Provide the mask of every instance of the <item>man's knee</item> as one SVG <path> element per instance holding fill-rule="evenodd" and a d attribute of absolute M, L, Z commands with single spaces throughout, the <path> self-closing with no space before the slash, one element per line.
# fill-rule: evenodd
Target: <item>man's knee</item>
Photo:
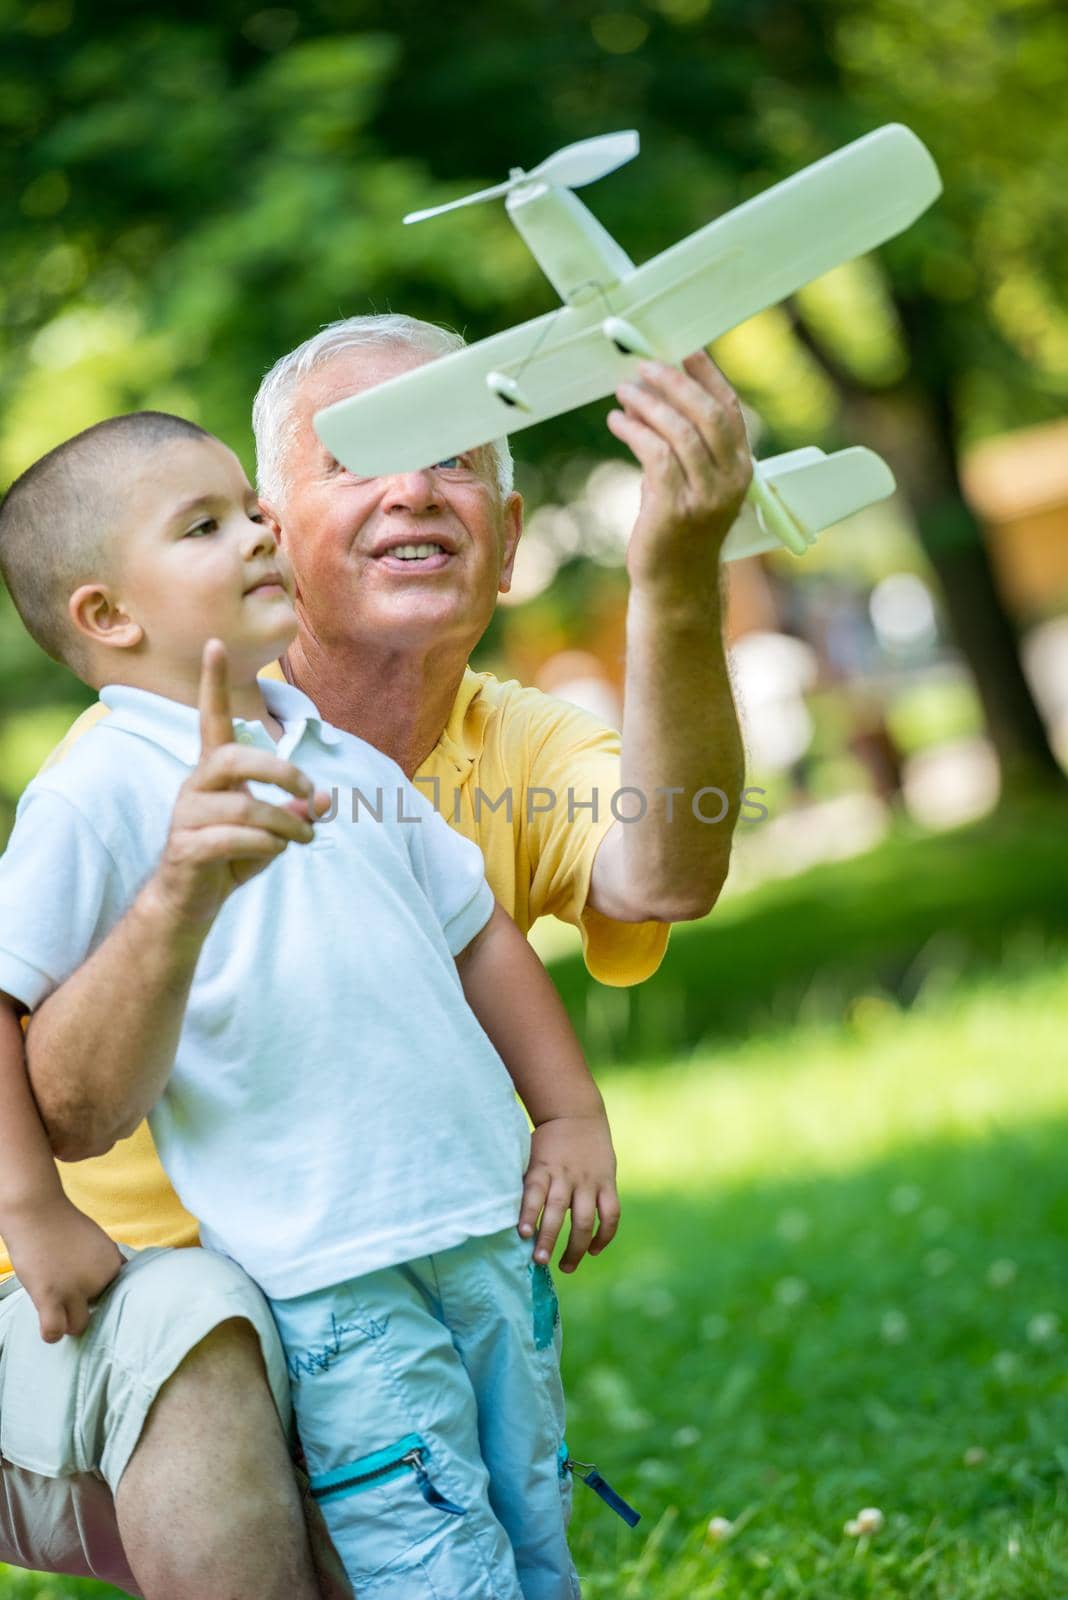
<path fill-rule="evenodd" d="M 215 1474 L 224 1459 L 231 1468 L 235 1457 L 241 1456 L 247 1468 L 261 1455 L 275 1454 L 283 1434 L 257 1331 L 247 1319 L 235 1316 L 215 1326 L 190 1350 L 156 1394 L 124 1479 L 136 1478 L 138 1465 L 163 1453 L 169 1455 L 183 1446 L 194 1449 L 205 1470 Z"/>
<path fill-rule="evenodd" d="M 253 1388 L 267 1386 L 267 1376 L 258 1334 L 247 1318 L 235 1316 L 216 1325 L 190 1350 L 171 1376 L 161 1387 L 157 1400 L 163 1395 L 185 1387 L 220 1386 L 228 1393 L 246 1386 Z"/>

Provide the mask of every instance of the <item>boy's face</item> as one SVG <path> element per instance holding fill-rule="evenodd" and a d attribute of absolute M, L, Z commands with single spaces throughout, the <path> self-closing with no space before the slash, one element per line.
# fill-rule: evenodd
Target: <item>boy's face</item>
<path fill-rule="evenodd" d="M 128 616 L 144 630 L 139 653 L 180 672 L 191 667 L 198 674 L 203 644 L 213 636 L 225 643 L 234 674 L 252 674 L 287 648 L 297 629 L 291 570 L 259 508 L 258 500 L 234 454 L 216 439 L 177 440 L 144 458 L 131 477 L 125 515 L 116 540 L 117 574 L 111 591 Z"/>

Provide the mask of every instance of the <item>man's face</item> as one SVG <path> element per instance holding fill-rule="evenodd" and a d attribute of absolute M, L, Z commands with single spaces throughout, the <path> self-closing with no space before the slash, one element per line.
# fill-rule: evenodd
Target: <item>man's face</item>
<path fill-rule="evenodd" d="M 521 523 L 521 499 L 513 494 L 501 503 L 493 478 L 493 462 L 487 449 L 406 474 L 364 479 L 342 468 L 322 445 L 312 427 L 312 415 L 333 402 L 376 385 L 424 363 L 429 357 L 405 345 L 343 352 L 311 375 L 297 393 L 294 411 L 297 430 L 287 460 L 288 488 L 283 506 L 269 508 L 295 573 L 300 627 L 323 647 L 364 642 L 406 649 L 454 640 L 469 650 L 486 629 L 499 591 L 508 589 Z"/>

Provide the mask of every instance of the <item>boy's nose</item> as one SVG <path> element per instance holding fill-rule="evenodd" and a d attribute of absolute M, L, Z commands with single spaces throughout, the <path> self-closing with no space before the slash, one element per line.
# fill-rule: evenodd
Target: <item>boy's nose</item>
<path fill-rule="evenodd" d="M 243 552 L 247 557 L 274 552 L 277 547 L 277 541 L 272 527 L 266 522 L 254 522 L 249 519 L 243 546 Z"/>

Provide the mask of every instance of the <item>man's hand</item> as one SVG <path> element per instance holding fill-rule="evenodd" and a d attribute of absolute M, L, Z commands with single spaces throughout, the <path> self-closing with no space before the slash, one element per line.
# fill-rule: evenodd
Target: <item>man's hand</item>
<path fill-rule="evenodd" d="M 116 1245 L 98 1225 L 72 1205 L 61 1193 L 44 1205 L 37 1205 L 23 1227 L 11 1216 L 5 1217 L 5 1238 L 15 1272 L 38 1312 L 41 1336 L 46 1343 L 56 1343 L 66 1334 L 79 1336 L 88 1324 L 92 1301 L 101 1294 L 116 1277 L 124 1261 Z"/>
<path fill-rule="evenodd" d="M 696 575 L 707 567 L 713 591 L 717 583 L 718 552 L 740 509 L 753 472 L 743 418 L 734 393 L 708 355 L 703 350 L 687 358 L 682 370 L 657 362 L 640 362 L 638 381 L 623 383 L 616 394 L 624 410 L 609 413 L 609 430 L 630 447 L 643 469 L 641 509 L 627 552 L 627 566 L 632 586 L 677 587 L 692 594 Z"/>
<path fill-rule="evenodd" d="M 226 651 L 220 641 L 212 640 L 205 645 L 200 684 L 201 760 L 179 791 L 163 856 L 155 877 L 156 887 L 191 925 L 209 926 L 228 895 L 267 867 L 291 842 L 308 843 L 314 836 L 313 819 L 329 805 L 328 797 L 315 794 L 312 784 L 296 766 L 260 749 L 243 747 L 234 741 Z M 245 785 L 252 780 L 274 784 L 297 797 L 284 807 L 255 799 Z"/>
<path fill-rule="evenodd" d="M 572 1215 L 568 1244 L 558 1266 L 565 1272 L 575 1271 L 585 1253 L 596 1255 L 605 1249 L 615 1235 L 621 1215 L 615 1179 L 616 1162 L 606 1115 L 602 1111 L 583 1115 L 564 1116 L 542 1122 L 533 1130 L 530 1160 L 525 1178 L 518 1232 L 525 1238 L 533 1236 L 540 1216 L 533 1259 L 543 1264 L 549 1261 L 569 1207 Z"/>

